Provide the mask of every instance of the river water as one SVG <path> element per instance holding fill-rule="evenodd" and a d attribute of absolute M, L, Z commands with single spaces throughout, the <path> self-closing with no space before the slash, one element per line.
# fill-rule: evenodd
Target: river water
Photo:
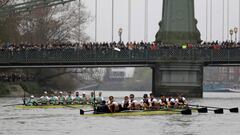
<path fill-rule="evenodd" d="M 80 116 L 78 109 L 65 108 L 59 109 L 30 109 L 32 110 L 17 109 L 13 106 L 6 107 L 2 107 L 3 105 L 21 103 L 21 99 L 5 98 L 0 98 L 0 134 L 9 135 L 31 135 L 35 134 L 40 135 L 58 135 L 62 134 L 79 135 L 122 135 L 126 134 L 131 135 L 230 135 L 240 135 L 240 113 L 231 113 L 225 109 L 224 114 L 215 114 L 211 112 L 204 114 L 193 113 L 191 116 L 186 116 L 179 114 L 172 115 L 154 116 L 108 117 L 92 117 Z M 204 93 L 204 99 L 190 99 L 190 103 L 195 104 L 224 107 L 240 107 L 240 93 Z M 114 95 L 120 97 L 131 94 L 128 92 L 103 92 L 104 96 Z M 130 92 L 140 97 L 144 92 Z"/>

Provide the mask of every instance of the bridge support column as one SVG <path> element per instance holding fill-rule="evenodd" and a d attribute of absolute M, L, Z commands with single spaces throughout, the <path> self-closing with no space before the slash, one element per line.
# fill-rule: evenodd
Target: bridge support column
<path fill-rule="evenodd" d="M 153 69 L 153 86 L 152 84 L 153 89 L 152 90 L 154 95 L 157 96 L 165 95 L 168 96 L 175 96 L 179 94 L 182 94 L 187 97 L 194 97 L 201 98 L 203 95 L 203 86 L 202 88 L 203 82 L 203 64 L 189 63 L 161 63 L 157 63 Z"/>

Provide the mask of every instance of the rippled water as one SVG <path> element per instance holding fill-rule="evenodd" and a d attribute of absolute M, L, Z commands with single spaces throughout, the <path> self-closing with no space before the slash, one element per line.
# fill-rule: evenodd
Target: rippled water
<path fill-rule="evenodd" d="M 83 134 L 92 135 L 121 135 L 126 134 L 131 135 L 144 135 L 148 134 L 153 135 L 192 135 L 240 135 L 240 113 L 235 114 L 228 111 L 224 111 L 224 114 L 215 114 L 212 112 L 205 114 L 194 113 L 190 116 L 185 116 L 180 114 L 159 116 L 115 117 L 92 117 L 80 116 L 78 109 L 65 108 L 63 109 L 30 109 L 32 110 L 17 109 L 13 106 L 7 107 L 2 107 L 3 105 L 10 104 L 20 103 L 22 99 L 0 98 L 0 134 L 13 135 L 30 135 L 37 134 L 41 135 L 46 134 L 50 135 L 69 134 L 75 135 L 78 134 L 85 135 Z M 191 99 L 190 102 L 196 104 L 224 107 L 240 107 L 240 93 L 204 93 L 204 99 Z M 128 92 L 104 92 L 104 96 L 113 95 L 123 96 L 131 94 Z M 143 92 L 132 92 L 138 96 L 142 96 Z"/>

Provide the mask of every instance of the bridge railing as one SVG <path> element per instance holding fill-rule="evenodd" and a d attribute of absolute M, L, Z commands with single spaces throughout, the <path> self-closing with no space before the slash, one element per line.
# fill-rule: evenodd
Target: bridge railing
<path fill-rule="evenodd" d="M 119 51 L 111 50 L 81 50 L 68 49 L 64 50 L 36 50 L 14 51 L 0 51 L 0 63 L 65 63 L 80 62 L 84 63 L 85 62 L 134 62 L 139 61 L 143 62 L 166 61 L 179 61 L 177 62 L 186 61 L 194 61 L 211 62 L 226 61 L 224 62 L 240 61 L 239 52 L 240 54 L 240 49 L 170 49 L 148 50 L 123 50 Z"/>

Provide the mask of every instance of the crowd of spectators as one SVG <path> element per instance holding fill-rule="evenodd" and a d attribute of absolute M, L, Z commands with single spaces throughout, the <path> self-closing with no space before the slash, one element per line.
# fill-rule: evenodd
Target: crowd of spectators
<path fill-rule="evenodd" d="M 142 41 L 140 42 L 128 42 L 125 44 L 122 42 L 109 42 L 111 43 L 105 42 L 91 42 L 71 43 L 49 43 L 42 45 L 44 44 L 36 44 L 22 43 L 18 44 L 10 43 L 0 44 L 0 51 L 16 51 L 37 50 L 39 51 L 44 50 L 91 50 L 89 51 L 96 50 L 137 50 L 154 50 L 174 48 L 181 49 L 187 49 L 196 48 L 203 49 L 201 48 L 211 49 L 232 48 L 240 48 L 240 42 L 237 43 L 233 42 L 227 42 L 229 41 L 223 42 L 217 42 L 219 41 L 211 42 L 204 42 L 200 44 L 166 44 L 160 43 L 151 42 L 153 43 L 148 42 L 144 42 Z"/>
<path fill-rule="evenodd" d="M 28 75 L 21 73 L 13 73 L 1 72 L 0 75 L 0 82 L 15 82 L 28 81 L 32 81 L 34 80 L 34 76 L 32 75 Z"/>

